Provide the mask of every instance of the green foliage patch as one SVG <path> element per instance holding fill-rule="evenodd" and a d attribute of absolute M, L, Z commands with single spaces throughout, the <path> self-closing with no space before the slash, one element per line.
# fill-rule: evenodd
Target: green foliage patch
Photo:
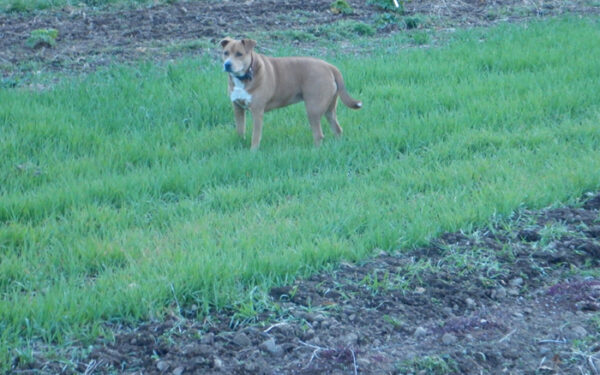
<path fill-rule="evenodd" d="M 26 41 L 26 45 L 31 48 L 37 48 L 41 46 L 46 46 L 51 47 L 56 44 L 56 40 L 58 36 L 58 30 L 51 28 L 47 28 L 43 29 L 38 29 L 31 31 L 30 36 Z"/>
<path fill-rule="evenodd" d="M 335 14 L 340 14 L 338 13 L 346 14 L 350 14 L 354 13 L 352 8 L 346 0 L 335 0 L 331 3 L 330 10 Z"/>
<path fill-rule="evenodd" d="M 452 44 L 442 48 L 399 50 L 395 39 L 382 39 L 372 53 L 357 57 L 344 55 L 339 44 L 330 45 L 337 57 L 325 57 L 342 70 L 349 92 L 365 104 L 360 111 L 352 111 L 339 104 L 338 115 L 345 136 L 335 140 L 328 130 L 322 148 L 315 149 L 302 105 L 267 113 L 260 152 L 250 153 L 248 141 L 237 138 L 220 61 L 184 60 L 162 65 L 116 66 L 87 75 L 65 79 L 46 90 L 0 88 L 0 315 L 0 361 L 5 367 L 18 352 L 23 359 L 46 343 L 59 346 L 75 339 L 93 339 L 106 321 L 130 322 L 159 317 L 196 304 L 200 316 L 223 307 L 237 308 L 239 320 L 248 320 L 266 304 L 263 295 L 270 287 L 319 270 L 342 259 L 353 261 L 370 255 L 375 250 L 395 251 L 420 244 L 441 232 L 458 230 L 507 214 L 522 205 L 534 208 L 579 197 L 582 192 L 600 188 L 600 132 L 600 81 L 589 78 L 600 75 L 600 30 L 595 20 L 568 18 L 522 25 L 506 25 L 487 30 L 456 31 Z M 385 290 L 385 274 L 363 281 L 376 291 Z M 424 367 L 443 371 L 452 363 L 434 360 Z"/>

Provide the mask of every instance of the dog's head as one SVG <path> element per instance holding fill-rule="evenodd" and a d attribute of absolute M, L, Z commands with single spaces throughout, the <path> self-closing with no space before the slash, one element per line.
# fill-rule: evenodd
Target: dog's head
<path fill-rule="evenodd" d="M 246 71 L 250 68 L 252 61 L 251 53 L 256 45 L 256 40 L 248 39 L 237 40 L 227 37 L 220 41 L 220 44 L 223 50 L 223 58 L 224 62 L 223 66 L 224 70 L 237 76 L 244 75 Z"/>

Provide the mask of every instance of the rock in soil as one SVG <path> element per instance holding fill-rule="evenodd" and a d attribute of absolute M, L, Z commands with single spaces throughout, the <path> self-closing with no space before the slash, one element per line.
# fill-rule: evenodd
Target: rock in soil
<path fill-rule="evenodd" d="M 446 333 L 442 336 L 441 340 L 444 345 L 450 345 L 455 344 L 458 340 L 456 336 L 450 333 Z"/>
<path fill-rule="evenodd" d="M 281 346 L 277 345 L 274 338 L 270 338 L 259 345 L 260 349 L 261 349 L 267 352 L 276 357 L 279 357 L 283 355 L 283 349 Z"/>
<path fill-rule="evenodd" d="M 164 361 L 158 361 L 156 365 L 156 368 L 161 372 L 166 372 L 169 367 L 169 363 L 168 363 Z"/>
<path fill-rule="evenodd" d="M 246 347 L 250 345 L 251 345 L 251 341 L 245 333 L 241 332 L 237 332 L 233 338 L 233 342 L 237 345 L 241 347 Z"/>
<path fill-rule="evenodd" d="M 415 329 L 414 336 L 420 338 L 418 337 L 423 337 L 427 335 L 428 334 L 427 329 L 424 328 L 420 326 Z"/>

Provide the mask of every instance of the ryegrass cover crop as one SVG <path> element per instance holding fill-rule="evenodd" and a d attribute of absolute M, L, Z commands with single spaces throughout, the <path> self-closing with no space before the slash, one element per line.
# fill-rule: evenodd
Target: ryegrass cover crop
<path fill-rule="evenodd" d="M 15 351 L 28 353 L 34 340 L 62 345 L 70 339 L 93 338 L 105 321 L 130 321 L 160 316 L 167 311 L 197 304 L 201 315 L 226 305 L 244 311 L 256 296 L 247 297 L 248 290 L 264 291 L 270 286 L 313 271 L 341 259 L 357 260 L 377 249 L 396 250 L 421 243 L 438 233 L 485 223 L 492 215 L 506 215 L 522 204 L 533 207 L 569 200 L 600 185 L 600 27 L 596 20 L 568 18 L 518 26 L 506 25 L 487 30 L 457 31 L 448 47 L 399 51 L 394 38 L 378 41 L 376 51 L 357 58 L 340 52 L 328 58 L 342 69 L 350 94 L 364 102 L 363 110 L 351 111 L 341 105 L 337 115 L 346 133 L 337 141 L 326 128 L 323 146 L 316 150 L 301 104 L 266 114 L 261 151 L 254 153 L 237 137 L 220 62 L 207 59 L 179 61 L 168 65 L 117 66 L 81 77 L 65 78 L 49 89 L 0 89 L 0 341 L 0 363 L 6 364 Z"/>

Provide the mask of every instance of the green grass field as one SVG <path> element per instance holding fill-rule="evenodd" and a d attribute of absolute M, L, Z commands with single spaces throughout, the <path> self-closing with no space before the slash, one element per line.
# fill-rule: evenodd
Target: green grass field
<path fill-rule="evenodd" d="M 56 86 L 41 90 L 25 88 L 0 89 L 0 363 L 7 364 L 14 353 L 28 354 L 38 341 L 60 346 L 74 341 L 94 339 L 104 323 L 147 319 L 196 304 L 202 316 L 217 308 L 229 307 L 239 312 L 238 319 L 251 318 L 268 287 L 320 269 L 341 259 L 358 260 L 380 249 L 397 250 L 417 245 L 440 233 L 484 224 L 493 217 L 502 217 L 522 205 L 537 207 L 571 200 L 600 187 L 600 26 L 596 20 L 568 18 L 518 26 L 506 25 L 487 30 L 456 31 L 449 46 L 430 49 L 397 50 L 395 39 L 378 40 L 377 51 L 360 57 L 338 54 L 328 59 L 341 68 L 351 95 L 363 101 L 364 109 L 355 112 L 341 105 L 337 114 L 345 134 L 337 140 L 326 127 L 323 147 L 315 150 L 302 104 L 267 114 L 260 152 L 249 152 L 249 141 L 237 138 L 220 62 L 205 58 L 160 65 L 116 66 L 93 74 L 63 78 Z"/>

